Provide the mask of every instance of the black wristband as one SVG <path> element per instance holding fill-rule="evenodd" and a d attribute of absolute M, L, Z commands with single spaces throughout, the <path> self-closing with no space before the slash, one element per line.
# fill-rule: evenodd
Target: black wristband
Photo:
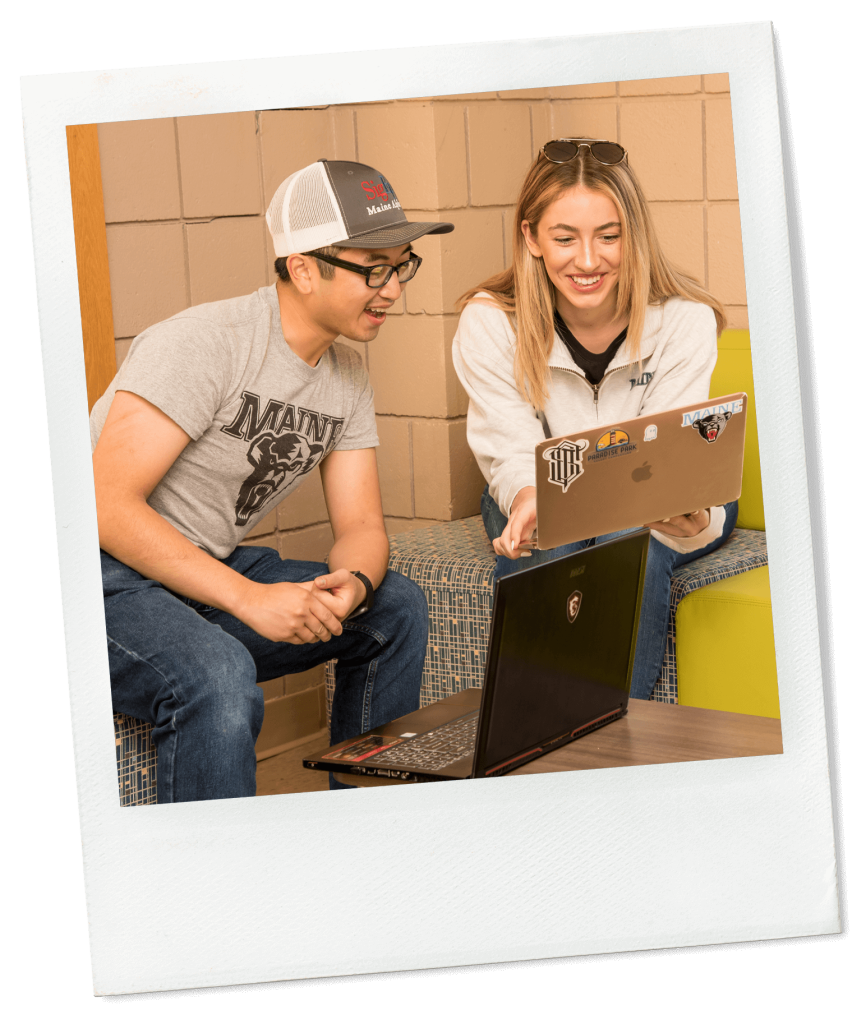
<path fill-rule="evenodd" d="M 373 606 L 374 602 L 374 589 L 370 580 L 360 571 L 352 571 L 352 575 L 356 576 L 362 583 L 365 587 L 366 595 L 362 602 L 347 618 L 350 619 L 365 613 L 369 611 Z"/>

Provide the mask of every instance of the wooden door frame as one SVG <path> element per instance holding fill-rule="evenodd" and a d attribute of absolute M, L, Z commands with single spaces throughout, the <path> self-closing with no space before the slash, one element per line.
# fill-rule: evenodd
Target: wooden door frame
<path fill-rule="evenodd" d="M 85 363 L 88 406 L 89 411 L 109 385 L 117 371 L 109 272 L 107 243 L 97 124 L 67 126 L 67 140 L 81 317 Z"/>

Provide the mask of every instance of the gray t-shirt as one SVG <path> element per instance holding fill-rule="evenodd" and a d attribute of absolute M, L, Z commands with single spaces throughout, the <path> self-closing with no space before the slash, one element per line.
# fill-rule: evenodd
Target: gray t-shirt
<path fill-rule="evenodd" d="M 194 543 L 218 559 L 227 557 L 249 530 L 289 494 L 332 450 L 353 450 L 378 446 L 371 387 L 359 355 L 347 346 L 335 342 L 312 368 L 293 352 L 282 335 L 276 289 L 272 285 L 247 296 L 193 307 L 147 329 L 133 341 L 126 361 L 91 412 L 91 438 L 94 449 L 116 390 L 130 391 L 146 399 L 175 421 L 192 439 L 152 493 L 147 503 Z"/>

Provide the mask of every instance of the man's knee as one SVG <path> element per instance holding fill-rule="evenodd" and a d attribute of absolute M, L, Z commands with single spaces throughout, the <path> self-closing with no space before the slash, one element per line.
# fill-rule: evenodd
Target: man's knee
<path fill-rule="evenodd" d="M 415 628 L 427 631 L 428 615 L 427 600 L 422 589 L 409 578 L 399 573 L 388 570 L 376 593 L 376 609 L 387 613 L 390 620 L 409 629 Z"/>
<path fill-rule="evenodd" d="M 211 699 L 228 708 L 235 706 L 245 706 L 250 703 L 254 706 L 263 705 L 262 689 L 256 685 L 257 671 L 254 660 L 248 650 L 236 640 L 233 644 L 227 645 L 210 681 Z"/>
<path fill-rule="evenodd" d="M 257 672 L 255 662 L 247 649 L 238 641 L 221 632 L 221 636 L 213 638 L 202 651 L 188 651 L 177 669 L 177 677 L 169 701 L 174 714 L 181 713 L 186 720 L 195 717 L 215 735 L 223 737 L 257 735 L 261 728 L 264 711 L 264 697 L 262 689 L 256 684 Z"/>

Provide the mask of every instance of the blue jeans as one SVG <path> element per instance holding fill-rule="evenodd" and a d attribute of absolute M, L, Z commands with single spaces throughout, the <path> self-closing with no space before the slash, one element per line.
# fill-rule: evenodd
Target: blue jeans
<path fill-rule="evenodd" d="M 670 607 L 671 576 L 675 569 L 717 549 L 728 539 L 736 523 L 739 504 L 735 501 L 725 506 L 725 522 L 721 536 L 700 550 L 684 553 L 678 553 L 651 537 L 649 547 L 638 635 L 630 691 L 630 698 L 648 699 L 661 673 L 665 650 Z M 534 551 L 530 557 L 513 560 L 498 555 L 494 573 L 495 579 L 632 532 L 625 530 L 543 551 Z M 481 513 L 490 541 L 501 535 L 508 521 L 485 487 L 481 502 Z"/>
<path fill-rule="evenodd" d="M 331 743 L 352 737 L 417 709 L 427 638 L 427 607 L 423 592 L 408 579 L 389 570 L 377 591 L 372 610 L 343 624 L 343 633 L 325 642 L 295 645 L 267 640 L 230 614 L 177 595 L 101 551 L 113 710 L 151 723 L 158 753 L 157 798 L 160 803 L 249 796 L 256 794 L 255 744 L 264 718 L 264 696 L 256 683 L 308 669 L 338 657 L 331 721 Z M 248 546 L 238 548 L 222 562 L 249 579 L 262 583 L 310 581 L 328 571 L 326 564 L 283 560 L 270 548 Z"/>

